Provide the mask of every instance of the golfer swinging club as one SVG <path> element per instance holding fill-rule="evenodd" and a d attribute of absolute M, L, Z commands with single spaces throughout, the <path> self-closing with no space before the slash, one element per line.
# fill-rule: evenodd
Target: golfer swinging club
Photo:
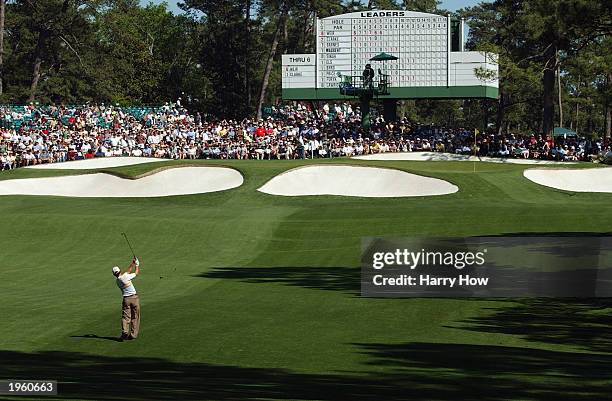
<path fill-rule="evenodd" d="M 133 340 L 138 337 L 140 321 L 140 308 L 139 299 L 132 281 L 140 272 L 139 268 L 140 264 L 138 258 L 134 256 L 132 262 L 123 274 L 118 266 L 112 268 L 113 275 L 117 278 L 116 282 L 121 291 L 123 296 L 122 309 L 122 332 L 119 341 L 129 340 Z M 132 271 L 135 267 L 135 272 Z"/>

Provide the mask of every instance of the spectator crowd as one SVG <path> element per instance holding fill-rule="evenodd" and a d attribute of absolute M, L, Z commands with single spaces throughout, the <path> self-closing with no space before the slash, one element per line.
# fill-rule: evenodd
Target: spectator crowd
<path fill-rule="evenodd" d="M 566 160 L 590 160 L 593 156 L 610 149 L 609 143 L 575 137 L 554 141 L 539 135 L 503 135 L 478 133 L 471 130 L 417 125 L 405 120 L 386 122 L 379 118 L 373 122 L 371 130 L 366 133 L 361 127 L 360 112 L 349 104 L 323 105 L 319 111 L 301 103 L 271 108 L 264 119 L 222 120 L 205 118 L 199 113 L 192 114 L 182 107 L 179 101 L 159 107 L 138 107 L 124 108 L 106 105 L 87 105 L 75 107 L 55 106 L 0 106 L 0 168 L 5 170 L 32 165 L 102 157 L 132 156 L 177 159 L 278 159 L 323 158 L 362 155 L 375 153 L 425 151 L 465 154 L 477 153 L 482 156 Z"/>

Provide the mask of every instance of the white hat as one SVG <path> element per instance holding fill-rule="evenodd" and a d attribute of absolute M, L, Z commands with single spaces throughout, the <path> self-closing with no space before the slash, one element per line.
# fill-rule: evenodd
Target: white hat
<path fill-rule="evenodd" d="M 112 269 L 113 274 L 119 273 L 120 272 L 120 268 L 118 266 L 114 266 Z"/>

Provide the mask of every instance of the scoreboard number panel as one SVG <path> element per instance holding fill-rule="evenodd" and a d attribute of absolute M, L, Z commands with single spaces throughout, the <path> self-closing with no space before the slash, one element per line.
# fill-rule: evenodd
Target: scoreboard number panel
<path fill-rule="evenodd" d="M 361 75 L 366 64 L 370 62 L 377 73 L 379 68 L 390 77 L 390 86 L 400 86 L 404 87 L 419 86 L 448 86 L 449 30 L 449 17 L 403 11 L 371 11 L 353 13 L 317 20 L 317 69 L 322 72 L 317 77 L 317 88 L 337 88 L 339 82 L 338 73 L 345 75 Z M 368 60 L 381 52 L 390 53 L 400 59 L 381 63 L 372 63 Z"/>

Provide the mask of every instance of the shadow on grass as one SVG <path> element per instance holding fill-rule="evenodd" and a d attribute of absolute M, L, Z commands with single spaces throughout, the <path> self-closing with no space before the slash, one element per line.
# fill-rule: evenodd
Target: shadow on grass
<path fill-rule="evenodd" d="M 612 298 L 576 299 L 542 298 L 511 299 L 512 305 L 507 304 L 497 309 L 494 309 L 494 313 L 486 316 L 474 317 L 463 321 L 456 328 L 483 333 L 497 333 L 513 335 L 518 335 L 530 341 L 579 347 L 587 351 L 600 352 L 612 352 Z"/>
<path fill-rule="evenodd" d="M 198 277 L 216 279 L 233 279 L 251 283 L 278 283 L 312 289 L 343 291 L 357 296 L 360 292 L 360 269 L 348 267 L 223 267 L 196 275 Z"/>
<path fill-rule="evenodd" d="M 69 337 L 76 338 L 80 338 L 95 339 L 113 341 L 117 342 L 121 342 L 121 341 L 118 337 L 104 336 L 99 336 L 95 334 L 88 334 L 84 335 L 73 335 Z"/>
<path fill-rule="evenodd" d="M 413 400 L 420 401 L 451 400 L 466 400 L 503 401 L 515 399 L 526 400 L 552 400 L 571 399 L 576 401 L 610 399 L 609 367 L 612 362 L 611 355 L 568 353 L 506 347 L 453 344 L 410 343 L 397 345 L 379 344 L 354 344 L 371 359 L 369 363 L 377 374 L 302 374 L 279 369 L 248 368 L 200 363 L 180 363 L 157 358 L 108 357 L 77 353 L 59 352 L 27 353 L 0 351 L 0 377 L 16 379 L 56 379 L 60 382 L 58 399 L 114 400 L 212 400 L 225 401 L 259 399 L 290 400 Z"/>
<path fill-rule="evenodd" d="M 417 393 L 426 388 L 436 388 L 436 394 L 432 399 L 509 400 L 612 400 L 609 364 L 612 363 L 612 355 L 549 351 L 545 350 L 499 346 L 457 344 L 405 343 L 407 344 L 355 344 L 362 348 L 363 352 L 372 358 L 368 364 L 379 367 L 384 366 L 390 369 L 390 377 L 409 379 L 409 388 Z M 410 378 L 420 377 L 421 380 L 411 383 Z"/>
<path fill-rule="evenodd" d="M 608 237 L 612 236 L 612 232 L 547 232 L 514 232 L 498 234 L 482 235 L 478 237 L 580 237 Z"/>

